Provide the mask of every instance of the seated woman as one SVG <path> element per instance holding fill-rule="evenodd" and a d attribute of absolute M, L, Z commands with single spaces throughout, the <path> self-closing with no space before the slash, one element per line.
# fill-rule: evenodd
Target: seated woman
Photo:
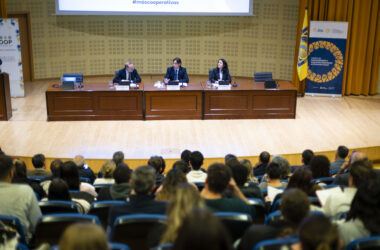
<path fill-rule="evenodd" d="M 350 210 L 344 223 L 339 225 L 338 228 L 340 236 L 343 240 L 343 243 L 345 247 L 351 242 L 359 238 L 366 237 L 373 235 L 380 235 L 380 184 L 379 180 L 374 179 L 366 182 L 360 185 L 352 201 Z"/>
<path fill-rule="evenodd" d="M 94 185 L 99 184 L 114 184 L 115 182 L 114 177 L 113 179 L 113 174 L 115 170 L 116 166 L 115 162 L 111 160 L 107 160 L 102 166 L 101 171 L 103 175 L 103 178 L 96 178 L 94 182 Z"/>
<path fill-rule="evenodd" d="M 165 201 L 169 200 L 170 196 L 175 193 L 178 185 L 182 183 L 187 183 L 186 175 L 179 169 L 171 169 L 166 176 L 164 180 L 162 185 L 157 189 L 156 193 L 156 197 L 155 199 L 159 201 Z"/>
<path fill-rule="evenodd" d="M 212 83 L 222 80 L 229 82 L 231 82 L 231 76 L 230 76 L 227 62 L 223 59 L 219 59 L 218 62 L 217 67 L 215 68 L 210 70 L 209 75 L 209 81 L 214 82 Z"/>

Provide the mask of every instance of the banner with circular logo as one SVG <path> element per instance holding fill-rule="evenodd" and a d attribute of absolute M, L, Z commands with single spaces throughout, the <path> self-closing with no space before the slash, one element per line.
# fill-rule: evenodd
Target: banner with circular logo
<path fill-rule="evenodd" d="M 308 61 L 308 74 L 306 82 L 306 87 L 305 94 L 317 94 L 338 95 L 342 95 L 342 86 L 346 45 L 348 22 L 334 22 L 312 21 L 310 23 L 310 33 L 308 49 L 309 50 Z"/>

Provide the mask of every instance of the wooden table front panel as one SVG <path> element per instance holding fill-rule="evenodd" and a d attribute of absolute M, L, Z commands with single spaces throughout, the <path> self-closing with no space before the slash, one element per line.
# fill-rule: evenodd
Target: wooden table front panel
<path fill-rule="evenodd" d="M 0 120 L 9 120 L 12 116 L 12 112 L 11 103 L 9 75 L 6 73 L 2 72 L 1 74 L 0 72 Z"/>
<path fill-rule="evenodd" d="M 236 87 L 232 87 L 231 90 L 219 90 L 205 87 L 204 112 L 204 119 L 241 119 L 264 118 L 295 118 L 296 110 L 296 101 L 297 93 L 294 87 L 288 82 L 282 81 L 278 90 L 265 90 L 263 84 L 264 83 L 241 83 Z"/>
<path fill-rule="evenodd" d="M 94 84 L 93 88 L 96 91 L 92 91 L 90 86 L 87 86 L 87 89 L 83 89 L 75 91 L 62 91 L 53 90 L 49 88 L 46 94 L 48 117 L 48 121 L 61 121 L 84 120 L 143 120 L 142 95 L 143 91 L 116 91 L 113 89 L 108 89 L 107 83 L 104 86 L 103 91 Z"/>
<path fill-rule="evenodd" d="M 191 82 L 187 88 L 183 88 L 179 91 L 169 91 L 165 89 L 160 89 L 154 88 L 152 84 L 145 84 L 144 88 L 145 98 L 145 119 L 150 120 L 157 119 L 163 120 L 186 119 L 202 119 L 202 92 L 203 90 L 200 84 L 192 84 Z"/>

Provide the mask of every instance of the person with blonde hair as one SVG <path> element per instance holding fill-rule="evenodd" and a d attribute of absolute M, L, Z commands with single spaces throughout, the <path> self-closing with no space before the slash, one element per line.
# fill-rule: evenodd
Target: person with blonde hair
<path fill-rule="evenodd" d="M 94 224 L 84 223 L 76 223 L 78 224 L 73 224 L 68 227 L 64 232 L 60 239 L 59 244 L 59 250 L 71 250 L 73 249 L 78 250 L 108 250 L 109 248 L 107 241 L 106 235 L 103 229 L 99 226 Z"/>
<path fill-rule="evenodd" d="M 240 159 L 240 164 L 241 164 L 247 168 L 248 170 L 248 174 L 247 181 L 256 181 L 257 183 L 258 179 L 254 176 L 253 167 L 251 161 L 247 159 L 242 159 L 241 161 Z"/>
<path fill-rule="evenodd" d="M 167 227 L 161 238 L 161 244 L 168 243 L 174 243 L 177 237 L 179 228 L 183 225 L 183 221 L 191 212 L 195 208 L 204 208 L 205 206 L 204 200 L 200 196 L 199 192 L 193 185 L 186 183 L 182 183 L 177 186 L 176 190 L 170 198 L 170 201 L 168 206 L 167 211 L 168 220 Z"/>
<path fill-rule="evenodd" d="M 167 201 L 171 195 L 172 194 L 176 191 L 177 185 L 183 183 L 187 183 L 187 179 L 185 174 L 179 169 L 171 169 L 168 173 L 166 177 L 163 182 L 163 186 L 162 184 L 158 189 L 156 193 L 156 197 L 155 199 L 159 201 Z"/>
<path fill-rule="evenodd" d="M 109 160 L 102 165 L 102 169 L 101 169 L 103 176 L 103 178 L 97 178 L 94 183 L 94 185 L 97 184 L 114 184 L 115 181 L 113 177 L 113 172 L 115 171 L 116 167 L 115 161 Z"/>

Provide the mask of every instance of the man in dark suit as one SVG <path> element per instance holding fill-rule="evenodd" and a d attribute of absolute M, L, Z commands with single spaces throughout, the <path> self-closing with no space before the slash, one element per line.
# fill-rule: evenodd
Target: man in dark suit
<path fill-rule="evenodd" d="M 167 70 L 164 81 L 166 84 L 170 81 L 178 80 L 179 82 L 183 82 L 188 83 L 189 81 L 189 79 L 187 73 L 186 68 L 182 67 L 181 64 L 181 59 L 177 57 L 173 59 L 173 65 L 172 67 L 168 67 Z"/>
<path fill-rule="evenodd" d="M 133 189 L 129 198 L 131 200 L 124 205 L 112 207 L 109 212 L 108 223 L 111 227 L 113 225 L 116 218 L 120 216 L 125 215 L 140 213 L 161 214 L 165 214 L 167 202 L 156 201 L 154 200 L 155 196 L 152 194 L 156 187 L 156 172 L 154 168 L 150 166 L 142 166 L 133 171 L 132 176 L 132 187 Z"/>
<path fill-rule="evenodd" d="M 140 84 L 141 80 L 141 79 L 139 75 L 132 62 L 126 62 L 125 64 L 125 68 L 122 69 L 118 71 L 117 72 L 114 79 L 113 80 L 114 83 L 120 83 L 121 80 L 130 80 Z"/>

